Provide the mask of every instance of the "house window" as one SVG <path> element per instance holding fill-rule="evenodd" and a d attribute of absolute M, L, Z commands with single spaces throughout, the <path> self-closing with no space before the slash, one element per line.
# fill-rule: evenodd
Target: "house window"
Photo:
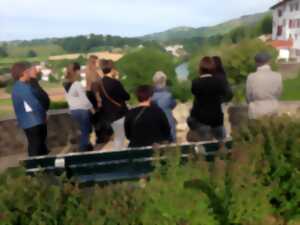
<path fill-rule="evenodd" d="M 291 20 L 289 20 L 289 28 L 292 28 L 293 26 L 293 21 Z"/>
<path fill-rule="evenodd" d="M 282 15 L 282 10 L 280 8 L 278 11 L 278 17 L 281 17 Z"/>
<path fill-rule="evenodd" d="M 299 11 L 299 2 L 295 3 L 295 10 L 298 11 Z"/>
<path fill-rule="evenodd" d="M 300 28 L 300 19 L 297 19 L 297 28 Z"/>
<path fill-rule="evenodd" d="M 283 31 L 282 26 L 278 26 L 277 29 L 277 35 L 278 37 L 282 35 Z"/>

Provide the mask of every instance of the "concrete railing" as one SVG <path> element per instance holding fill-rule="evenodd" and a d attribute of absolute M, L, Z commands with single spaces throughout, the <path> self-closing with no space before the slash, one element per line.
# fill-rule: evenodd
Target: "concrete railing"
<path fill-rule="evenodd" d="M 71 118 L 67 110 L 57 110 L 49 113 L 48 122 L 48 144 L 49 148 L 52 152 L 52 154 L 61 153 L 63 149 L 69 148 L 67 152 L 73 151 L 79 139 L 79 130 L 75 122 Z M 26 148 L 27 144 L 23 131 L 18 127 L 15 118 L 4 120 L 0 120 L 0 157 L 18 154 L 27 152 Z M 231 129 L 238 129 L 240 125 L 248 120 L 248 109 L 247 105 L 232 105 L 228 107 L 228 116 L 227 114 Z M 291 115 L 300 114 L 300 101 L 298 102 L 282 102 L 280 106 L 280 112 Z M 188 114 L 191 105 L 187 103 L 185 107 L 180 107 L 180 111 L 184 111 L 183 114 Z M 182 118 L 177 122 L 184 124 L 186 118 Z"/>

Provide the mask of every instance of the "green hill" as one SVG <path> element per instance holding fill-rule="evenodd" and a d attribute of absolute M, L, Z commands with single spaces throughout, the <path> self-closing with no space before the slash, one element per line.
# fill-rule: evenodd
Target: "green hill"
<path fill-rule="evenodd" d="M 256 23 L 270 12 L 261 13 L 250 15 L 248 15 L 219 24 L 214 26 L 208 27 L 192 28 L 194 27 L 178 27 L 162 32 L 152 34 L 141 37 L 141 39 L 146 40 L 151 40 L 163 42 L 181 39 L 187 39 L 197 37 L 208 37 L 220 34 L 221 35 L 227 33 L 236 28 L 243 25 L 251 25 Z"/>

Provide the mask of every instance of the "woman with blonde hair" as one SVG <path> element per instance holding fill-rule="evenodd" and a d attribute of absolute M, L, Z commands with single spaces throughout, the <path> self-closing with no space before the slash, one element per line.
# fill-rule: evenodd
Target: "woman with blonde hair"
<path fill-rule="evenodd" d="M 81 133 L 80 140 L 80 151 L 89 151 L 93 150 L 93 146 L 90 142 L 90 133 L 92 132 L 91 119 L 91 113 L 93 110 L 93 106 L 87 97 L 85 90 L 80 81 L 80 65 L 77 63 L 71 63 L 67 68 L 64 85 L 66 99 L 68 103 L 70 111 L 72 117 L 78 124 L 80 128 Z"/>
<path fill-rule="evenodd" d="M 154 74 L 153 80 L 154 86 L 154 92 L 152 98 L 152 102 L 162 109 L 166 115 L 171 128 L 171 140 L 176 143 L 176 120 L 172 112 L 176 105 L 177 104 L 170 91 L 168 90 L 167 85 L 167 76 L 164 72 L 160 71 L 159 71 Z"/>

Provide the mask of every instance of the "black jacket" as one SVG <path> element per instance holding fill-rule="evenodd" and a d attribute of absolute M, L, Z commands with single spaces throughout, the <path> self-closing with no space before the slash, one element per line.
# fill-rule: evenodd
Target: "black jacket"
<path fill-rule="evenodd" d="M 39 101 L 45 110 L 46 111 L 48 111 L 50 107 L 50 99 L 46 91 L 43 90 L 39 83 L 37 79 L 31 79 L 30 81 L 30 85 L 33 87 L 35 96 L 36 96 Z"/>
<path fill-rule="evenodd" d="M 126 136 L 130 142 L 129 147 L 137 147 L 150 146 L 156 143 L 159 144 L 166 141 L 166 142 L 170 141 L 171 137 L 171 131 L 169 123 L 167 118 L 164 112 L 158 107 L 158 106 L 154 105 L 150 107 L 140 107 L 130 110 L 127 114 L 125 120 L 125 130 Z"/>
<path fill-rule="evenodd" d="M 101 110 L 102 114 L 101 115 L 105 117 L 105 119 L 111 122 L 113 122 L 123 117 L 124 117 L 128 110 L 127 107 L 126 103 L 130 98 L 130 96 L 125 89 L 120 81 L 117 80 L 109 77 L 104 77 L 102 80 L 103 85 L 108 96 L 115 101 L 121 105 L 121 107 L 115 104 L 109 99 L 107 97 L 103 92 L 102 88 L 99 88 L 100 95 L 102 100 L 102 106 Z"/>
<path fill-rule="evenodd" d="M 213 127 L 223 126 L 224 121 L 224 117 L 221 106 L 227 93 L 228 86 L 223 80 L 211 75 L 205 75 L 192 81 L 192 92 L 194 96 L 194 100 L 193 107 L 190 115 L 200 123 Z"/>

